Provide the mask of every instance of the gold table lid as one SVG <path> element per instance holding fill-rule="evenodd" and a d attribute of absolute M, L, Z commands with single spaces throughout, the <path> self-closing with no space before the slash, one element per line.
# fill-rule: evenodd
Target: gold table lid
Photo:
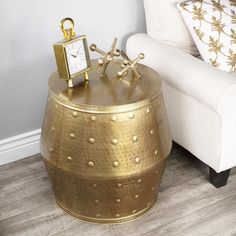
<path fill-rule="evenodd" d="M 89 72 L 89 81 L 84 83 L 82 76 L 75 79 L 73 79 L 75 86 L 74 88 L 68 88 L 66 81 L 59 78 L 57 71 L 52 74 L 49 80 L 49 93 L 53 99 L 65 106 L 78 110 L 111 112 L 116 110 L 117 107 L 120 112 L 135 109 L 142 107 L 148 104 L 159 95 L 161 88 L 161 80 L 159 74 L 152 69 L 142 64 L 138 64 L 138 69 L 142 77 L 141 80 L 135 77 L 131 71 L 125 77 L 121 78 L 117 77 L 117 73 L 120 69 L 119 63 L 111 62 L 106 71 L 106 76 L 103 78 L 100 77 L 100 68 L 96 60 L 92 60 L 92 68 Z"/>

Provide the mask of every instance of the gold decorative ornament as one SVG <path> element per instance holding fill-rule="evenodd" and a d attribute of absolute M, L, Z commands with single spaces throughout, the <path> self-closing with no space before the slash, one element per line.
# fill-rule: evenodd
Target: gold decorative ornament
<path fill-rule="evenodd" d="M 66 80 L 70 89 L 74 87 L 72 79 L 73 79 L 81 75 L 83 75 L 85 81 L 89 80 L 88 72 L 91 68 L 90 56 L 89 55 L 87 40 L 85 35 L 80 36 L 76 36 L 74 29 L 74 21 L 70 18 L 63 18 L 60 23 L 60 27 L 64 37 L 63 41 L 58 42 L 53 45 L 54 49 L 54 52 L 56 60 L 58 72 L 60 78 Z M 70 23 L 70 28 L 64 28 L 65 23 Z"/>
<path fill-rule="evenodd" d="M 158 73 L 145 65 L 139 64 L 138 69 L 143 79 L 137 81 L 135 73 L 128 73 L 125 80 L 117 80 L 117 72 L 120 68 L 121 60 L 118 64 L 112 60 L 106 70 L 106 76 L 101 79 L 96 60 L 91 60 L 90 78 L 88 86 L 84 83 L 79 83 L 73 89 L 73 93 L 69 96 L 67 84 L 60 80 L 58 72 L 53 73 L 49 80 L 49 96 L 41 134 L 41 151 L 48 173 L 56 200 L 60 207 L 70 214 L 82 220 L 101 223 L 119 223 L 133 219 L 143 214 L 150 209 L 157 199 L 161 178 L 171 147 L 171 141 L 163 99 L 161 89 L 161 81 Z M 51 127 L 56 127 L 53 133 Z M 80 79 L 74 78 L 75 82 Z M 149 134 L 153 130 L 152 136 Z"/>
<path fill-rule="evenodd" d="M 140 60 L 144 59 L 145 55 L 142 53 L 140 53 L 136 59 L 132 60 L 122 51 L 121 50 L 121 55 L 124 59 L 124 60 L 121 66 L 122 70 L 117 72 L 118 76 L 122 77 L 122 76 L 126 75 L 129 69 L 131 69 L 133 73 L 134 73 L 136 77 L 140 79 L 141 77 L 140 73 L 139 73 L 137 68 L 137 64 Z"/>
<path fill-rule="evenodd" d="M 98 48 L 97 47 L 95 44 L 90 45 L 90 50 L 98 53 L 103 56 L 102 57 L 98 59 L 98 64 L 102 66 L 101 73 L 101 77 L 103 77 L 105 76 L 105 72 L 109 63 L 113 60 L 113 61 L 116 60 L 115 57 L 119 57 L 120 55 L 120 50 L 115 48 L 116 47 L 117 39 L 118 38 L 114 38 L 111 48 L 108 52 L 106 52 Z"/>

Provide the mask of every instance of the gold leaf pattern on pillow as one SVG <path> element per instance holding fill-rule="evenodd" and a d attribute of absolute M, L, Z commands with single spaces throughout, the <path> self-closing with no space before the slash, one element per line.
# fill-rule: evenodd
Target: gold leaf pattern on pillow
<path fill-rule="evenodd" d="M 214 38 L 210 36 L 209 39 L 209 52 L 215 52 L 216 54 L 222 51 L 220 50 L 223 48 L 223 44 L 218 40 L 220 39 L 214 39 Z"/>
<path fill-rule="evenodd" d="M 236 53 L 234 53 L 230 48 L 229 53 L 229 55 L 227 56 L 228 60 L 227 63 L 230 67 L 231 65 L 231 71 L 234 71 L 236 68 Z"/>
<path fill-rule="evenodd" d="M 234 0 L 230 0 L 230 4 L 231 6 L 235 6 L 236 8 L 236 1 Z"/>
<path fill-rule="evenodd" d="M 210 59 L 211 64 L 216 67 L 219 67 L 220 65 L 216 60 Z"/>
<path fill-rule="evenodd" d="M 236 24 L 236 15 L 234 11 L 231 11 L 232 14 L 231 17 L 232 20 L 231 21 L 232 24 Z"/>
<path fill-rule="evenodd" d="M 224 29 L 225 25 L 223 22 L 222 24 L 220 19 L 216 19 L 215 15 L 214 17 L 213 15 L 211 24 L 212 26 L 212 30 L 215 31 L 220 32 L 224 32 Z"/>
<path fill-rule="evenodd" d="M 236 69 L 236 0 L 189 0 L 178 4 L 178 6 L 186 23 L 203 59 L 219 69 L 224 70 L 228 72 Z"/>
<path fill-rule="evenodd" d="M 204 15 L 206 14 L 206 10 L 205 12 L 202 8 L 197 8 L 195 5 L 193 8 L 193 18 L 191 19 L 196 20 L 201 20 L 199 21 L 204 20 Z"/>
<path fill-rule="evenodd" d="M 212 1 L 213 7 L 213 11 L 223 11 L 225 7 L 224 5 L 220 3 L 220 0 L 216 1 Z"/>
<path fill-rule="evenodd" d="M 230 42 L 232 43 L 230 44 L 236 44 L 236 34 L 235 30 L 231 29 L 231 33 L 230 37 L 232 38 Z"/>
<path fill-rule="evenodd" d="M 204 32 L 201 32 L 201 30 L 196 28 L 197 27 L 193 27 L 196 34 L 201 41 L 204 36 Z"/>

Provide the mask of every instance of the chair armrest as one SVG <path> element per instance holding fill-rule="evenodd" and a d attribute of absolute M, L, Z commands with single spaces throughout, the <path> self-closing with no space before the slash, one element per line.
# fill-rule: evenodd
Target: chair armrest
<path fill-rule="evenodd" d="M 236 78 L 229 73 L 224 72 L 217 69 L 205 62 L 197 58 L 196 58 L 182 50 L 170 45 L 164 44 L 152 39 L 146 34 L 137 34 L 130 37 L 127 42 L 126 49 L 128 56 L 132 58 L 136 57 L 138 53 L 142 52 L 145 54 L 145 58 L 141 63 L 145 64 L 149 66 L 160 73 L 162 77 L 168 84 L 199 101 L 215 111 L 220 112 L 223 100 L 231 100 L 226 96 L 234 96 L 233 102 L 236 106 L 236 98 L 235 93 L 230 92 L 231 95 L 225 95 L 225 92 L 230 90 L 230 87 L 236 87 Z"/>
<path fill-rule="evenodd" d="M 230 168 L 234 166 L 236 166 L 236 156 L 235 152 L 236 142 L 236 84 L 232 84 L 223 90 L 220 97 L 219 97 L 217 110 L 220 115 L 221 119 L 221 145 L 220 154 L 221 158 L 219 161 L 219 169 L 221 170 L 225 170 Z"/>

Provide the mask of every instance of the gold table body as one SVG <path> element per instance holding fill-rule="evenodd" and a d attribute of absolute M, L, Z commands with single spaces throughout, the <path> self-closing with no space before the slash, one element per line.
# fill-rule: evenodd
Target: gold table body
<path fill-rule="evenodd" d="M 49 80 L 49 95 L 43 124 L 41 140 L 41 150 L 57 203 L 68 213 L 80 219 L 93 222 L 110 223 L 118 223 L 130 220 L 144 213 L 153 205 L 157 198 L 161 179 L 165 165 L 165 161 L 169 154 L 171 147 L 171 142 L 164 104 L 161 92 L 161 81 L 158 74 L 150 68 L 140 64 L 139 69 L 143 79 L 135 79 L 132 74 L 121 80 L 115 77 L 118 65 L 114 64 L 109 66 L 106 77 L 101 79 L 99 75 L 99 68 L 93 60 L 89 83 L 85 83 L 78 79 L 76 88 L 68 90 L 65 81 L 59 79 L 56 71 Z"/>

